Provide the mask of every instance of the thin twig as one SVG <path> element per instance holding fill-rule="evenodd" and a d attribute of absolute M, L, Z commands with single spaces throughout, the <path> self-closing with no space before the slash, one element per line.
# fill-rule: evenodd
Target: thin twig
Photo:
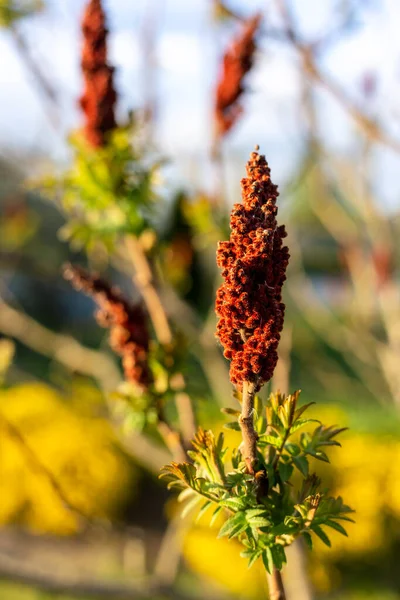
<path fill-rule="evenodd" d="M 26 346 L 43 355 L 55 360 L 72 371 L 98 380 L 102 388 L 109 390 L 115 389 L 121 380 L 119 371 L 113 360 L 102 352 L 87 348 L 82 345 L 70 336 L 53 332 L 39 323 L 29 316 L 9 306 L 4 300 L 0 299 L 0 331 L 7 336 L 16 339 Z"/>
<path fill-rule="evenodd" d="M 151 267 L 141 244 L 139 240 L 132 236 L 127 236 L 125 243 L 128 253 L 135 270 L 134 280 L 141 293 L 153 325 L 156 336 L 160 344 L 167 346 L 171 345 L 173 341 L 172 331 L 163 304 L 155 286 L 153 273 Z M 182 386 L 178 393 L 176 401 L 184 442 L 188 444 L 195 433 L 196 427 L 196 421 L 190 397 L 182 391 L 185 385 L 185 383 L 182 375 Z M 166 439 L 170 439 L 169 433 Z"/>
<path fill-rule="evenodd" d="M 56 333 L 43 326 L 27 315 L 11 307 L 0 299 L 0 330 L 3 334 L 19 341 L 36 352 L 57 361 L 72 371 L 96 379 L 104 391 L 114 391 L 121 381 L 120 373 L 113 360 L 103 353 L 83 346 L 72 337 Z M 140 464 L 152 472 L 157 473 L 164 464 L 169 461 L 169 457 L 162 448 L 157 446 L 140 434 L 132 434 L 122 437 L 120 433 L 120 427 L 117 427 L 123 446 L 135 459 Z M 110 408 L 112 413 L 112 406 L 110 402 Z M 114 416 L 114 421 L 118 418 Z"/>
<path fill-rule="evenodd" d="M 164 307 L 154 284 L 154 279 L 152 271 L 142 246 L 139 240 L 132 236 L 127 236 L 125 243 L 128 253 L 135 270 L 134 280 L 142 295 L 149 313 L 150 318 L 153 324 L 156 336 L 159 342 L 164 345 L 168 345 L 172 343 L 173 339 L 172 333 Z"/>
<path fill-rule="evenodd" d="M 37 84 L 38 89 L 42 91 L 50 110 L 46 112 L 51 124 L 55 130 L 59 130 L 60 118 L 60 108 L 56 92 L 50 80 L 45 74 L 43 69 L 38 62 L 33 56 L 31 51 L 25 39 L 20 30 L 13 25 L 10 29 L 12 35 L 17 49 L 28 70 L 33 77 Z"/>
<path fill-rule="evenodd" d="M 277 0 L 278 7 L 285 23 L 287 40 L 289 40 L 297 51 L 301 59 L 304 72 L 320 85 L 330 92 L 357 124 L 369 139 L 382 144 L 390 148 L 397 153 L 400 153 L 400 140 L 395 138 L 385 131 L 372 119 L 363 113 L 363 111 L 350 99 L 339 85 L 320 70 L 315 57 L 313 45 L 307 45 L 301 42 L 296 33 L 292 17 L 286 0 Z"/>

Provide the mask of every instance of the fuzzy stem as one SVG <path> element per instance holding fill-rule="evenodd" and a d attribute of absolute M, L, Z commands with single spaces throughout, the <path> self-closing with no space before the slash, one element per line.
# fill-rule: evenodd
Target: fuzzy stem
<path fill-rule="evenodd" d="M 243 382 L 242 405 L 242 410 L 239 419 L 239 423 L 241 428 L 243 441 L 243 453 L 249 473 L 254 474 L 257 461 L 257 441 L 258 437 L 254 427 L 253 413 L 254 407 L 255 384 L 247 381 Z"/>
<path fill-rule="evenodd" d="M 271 574 L 267 574 L 267 578 L 269 590 L 269 596 L 270 600 L 286 600 L 285 589 L 284 591 L 283 583 L 280 571 L 274 568 Z"/>

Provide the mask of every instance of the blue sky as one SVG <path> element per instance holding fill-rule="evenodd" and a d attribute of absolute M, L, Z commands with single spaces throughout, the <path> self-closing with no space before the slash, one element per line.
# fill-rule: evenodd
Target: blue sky
<path fill-rule="evenodd" d="M 120 94 L 119 114 L 123 120 L 127 110 L 141 106 L 144 79 L 141 39 L 145 17 L 150 6 L 157 11 L 158 113 L 157 141 L 165 154 L 184 165 L 184 174 L 201 179 L 205 175 L 197 166 L 207 158 L 211 133 L 209 125 L 218 58 L 233 30 L 212 25 L 211 0 L 105 0 L 110 30 L 110 60 L 117 68 L 117 87 Z M 70 129 L 79 126 L 80 116 L 75 103 L 81 88 L 79 66 L 80 34 L 79 26 L 84 0 L 48 0 L 45 12 L 20 24 L 36 56 L 53 80 L 61 98 L 61 123 L 58 131 L 54 131 L 46 116 L 44 107 L 7 31 L 0 32 L 0 87 L 1 91 L 0 142 L 2 152 L 22 146 L 40 151 L 57 160 L 65 160 L 65 136 Z M 255 68 L 247 82 L 251 91 L 245 99 L 245 116 L 226 141 L 225 150 L 230 171 L 234 171 L 254 144 L 258 142 L 267 155 L 278 180 L 289 176 L 300 154 L 304 131 L 299 105 L 301 87 L 294 53 L 277 43 L 263 39 Z M 361 98 L 361 82 L 366 73 L 376 74 L 378 79 L 377 93 L 366 108 L 373 115 L 378 114 L 385 125 L 400 139 L 400 4 L 397 0 L 365 0 L 359 26 L 326 53 L 322 65 L 357 101 Z M 354 126 L 330 95 L 320 92 L 319 97 L 321 133 L 329 146 L 342 155 L 351 154 L 354 146 Z M 332 10 L 344 0 L 293 0 L 292 5 L 301 33 L 310 40 L 332 26 Z M 400 198 L 400 184 L 397 177 L 400 158 L 382 149 L 376 156 L 377 176 L 386 183 L 382 193 L 384 203 L 396 207 Z M 267 23 L 273 25 L 280 22 L 271 1 L 241 0 L 228 3 L 249 15 L 261 9 Z"/>

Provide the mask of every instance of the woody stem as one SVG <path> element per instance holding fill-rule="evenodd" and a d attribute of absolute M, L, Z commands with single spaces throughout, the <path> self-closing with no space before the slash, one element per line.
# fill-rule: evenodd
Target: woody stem
<path fill-rule="evenodd" d="M 253 415 L 255 391 L 255 384 L 247 381 L 243 382 L 242 403 L 242 410 L 239 419 L 239 423 L 241 428 L 243 443 L 243 453 L 249 473 L 254 474 L 257 461 L 257 441 L 258 437 L 254 427 L 254 420 Z"/>
<path fill-rule="evenodd" d="M 135 275 L 134 280 L 140 291 L 147 308 L 157 338 L 160 344 L 167 346 L 171 345 L 173 341 L 173 336 L 167 315 L 158 292 L 155 285 L 153 272 L 146 255 L 140 242 L 135 236 L 127 236 L 125 242 L 130 258 L 135 270 Z M 177 393 L 176 398 L 176 403 L 182 432 L 185 444 L 188 445 L 196 430 L 196 420 L 191 400 L 188 394 L 184 393 L 185 382 L 183 376 L 180 374 L 181 384 L 181 393 Z M 171 437 L 162 435 L 166 439 L 171 439 Z"/>
<path fill-rule="evenodd" d="M 280 571 L 274 568 L 271 574 L 267 574 L 267 578 L 269 590 L 269 596 L 270 600 L 286 600 L 286 597 L 284 588 L 282 578 Z"/>

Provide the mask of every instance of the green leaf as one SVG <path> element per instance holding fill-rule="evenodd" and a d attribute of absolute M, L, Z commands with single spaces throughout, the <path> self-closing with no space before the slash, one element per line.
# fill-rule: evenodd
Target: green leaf
<path fill-rule="evenodd" d="M 299 446 L 296 444 L 294 444 L 289 442 L 285 444 L 284 448 L 290 455 L 294 457 L 299 455 L 301 451 Z"/>
<path fill-rule="evenodd" d="M 242 510 L 245 508 L 245 504 L 243 499 L 241 498 L 228 498 L 219 501 L 219 505 L 225 508 L 233 509 L 233 510 L 237 511 Z"/>
<path fill-rule="evenodd" d="M 299 430 L 301 428 L 311 423 L 315 422 L 320 423 L 320 421 L 316 419 L 299 419 L 294 423 L 290 429 L 290 434 L 292 434 Z"/>
<path fill-rule="evenodd" d="M 261 551 L 256 551 L 258 552 L 254 552 L 254 554 L 249 559 L 248 564 L 248 568 L 251 568 L 253 565 L 258 559 L 261 555 Z"/>
<path fill-rule="evenodd" d="M 241 483 L 244 479 L 244 474 L 241 472 L 231 472 L 226 475 L 226 480 L 228 484 L 232 487 L 233 487 Z"/>
<path fill-rule="evenodd" d="M 329 547 L 331 547 L 331 543 L 329 538 L 319 525 L 315 524 L 312 524 L 311 528 L 318 537 Z"/>
<path fill-rule="evenodd" d="M 313 549 L 312 537 L 310 533 L 308 532 L 303 532 L 303 534 L 302 534 L 308 548 L 311 550 Z"/>
<path fill-rule="evenodd" d="M 323 522 L 323 524 L 330 527 L 345 536 L 348 537 L 348 535 L 346 531 L 343 526 L 336 522 L 332 520 L 328 520 Z"/>
<path fill-rule="evenodd" d="M 248 522 L 251 526 L 253 528 L 270 527 L 271 525 L 271 521 L 264 517 L 255 517 L 249 520 L 248 518 Z"/>
<path fill-rule="evenodd" d="M 183 487 L 187 486 L 195 488 L 196 473 L 196 467 L 189 463 L 180 463 L 172 462 L 172 463 L 163 467 L 159 476 L 159 478 L 165 478 L 169 482 L 168 486 L 169 488 L 175 486 L 183 488 Z"/>
<path fill-rule="evenodd" d="M 224 428 L 233 430 L 237 431 L 241 431 L 239 423 L 236 421 L 232 421 L 234 422 L 231 422 L 224 424 Z"/>
<path fill-rule="evenodd" d="M 307 458 L 304 456 L 295 456 L 297 457 L 293 457 L 293 463 L 302 474 L 305 477 L 307 477 L 309 472 L 309 464 Z"/>
<path fill-rule="evenodd" d="M 246 516 L 247 520 L 257 517 L 262 516 L 266 516 L 267 514 L 265 508 L 259 507 L 261 508 L 257 508 L 251 509 L 246 510 Z"/>
<path fill-rule="evenodd" d="M 287 407 L 283 405 L 279 405 L 278 408 L 277 413 L 278 417 L 282 424 L 286 431 L 289 428 L 288 414 Z"/>
<path fill-rule="evenodd" d="M 276 569 L 281 570 L 284 563 L 285 565 L 286 561 L 286 557 L 285 552 L 283 546 L 277 544 L 271 547 L 271 551 L 274 567 L 275 565 Z"/>
<path fill-rule="evenodd" d="M 240 416 L 241 412 L 238 410 L 231 408 L 227 407 L 229 408 L 222 408 L 221 411 L 222 413 L 227 414 L 238 417 Z"/>
<path fill-rule="evenodd" d="M 237 531 L 243 528 L 243 530 L 247 528 L 248 524 L 245 518 L 245 512 L 238 512 L 227 520 L 223 525 L 220 530 L 217 537 L 220 538 L 226 536 L 230 537 L 233 535 L 237 535 Z"/>
<path fill-rule="evenodd" d="M 300 417 L 311 405 L 316 404 L 315 402 L 311 402 L 302 406 L 295 411 L 294 418 L 295 423 Z"/>
<path fill-rule="evenodd" d="M 235 528 L 229 533 L 228 538 L 231 539 L 238 536 L 242 533 L 247 529 L 248 529 L 248 525 L 247 523 L 243 523 L 241 524 L 237 524 Z"/>
<path fill-rule="evenodd" d="M 256 550 L 250 548 L 243 551 L 240 554 L 241 557 L 249 559 L 248 564 L 248 568 L 252 568 L 251 567 L 261 555 L 262 551 L 258 549 Z"/>
<path fill-rule="evenodd" d="M 282 442 L 281 438 L 269 435 L 264 434 L 260 436 L 259 441 L 263 443 L 264 444 L 268 444 L 278 448 L 281 446 Z"/>
<path fill-rule="evenodd" d="M 329 458 L 326 453 L 320 450 L 318 450 L 314 453 L 309 453 L 317 459 L 324 462 L 328 463 L 330 462 Z"/>
<path fill-rule="evenodd" d="M 268 547 L 263 551 L 262 556 L 262 560 L 265 568 L 269 574 L 271 574 L 273 569 L 274 564 L 272 555 L 271 548 Z"/>
<path fill-rule="evenodd" d="M 278 468 L 281 479 L 283 483 L 288 481 L 290 478 L 293 472 L 293 465 L 289 463 L 280 462 Z"/>

